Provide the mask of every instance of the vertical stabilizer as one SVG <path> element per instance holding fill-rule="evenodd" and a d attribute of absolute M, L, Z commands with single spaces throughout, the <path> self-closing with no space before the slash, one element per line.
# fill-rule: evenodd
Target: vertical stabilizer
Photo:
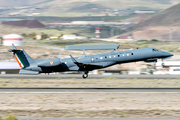
<path fill-rule="evenodd" d="M 13 48 L 13 49 L 17 49 L 14 44 L 12 44 Z"/>
<path fill-rule="evenodd" d="M 28 67 L 35 63 L 35 60 L 30 57 L 23 49 L 18 49 L 13 45 L 15 44 L 12 44 L 13 48 L 13 49 L 7 51 L 12 52 L 13 52 L 13 54 L 18 63 L 21 68 L 24 67 Z"/>

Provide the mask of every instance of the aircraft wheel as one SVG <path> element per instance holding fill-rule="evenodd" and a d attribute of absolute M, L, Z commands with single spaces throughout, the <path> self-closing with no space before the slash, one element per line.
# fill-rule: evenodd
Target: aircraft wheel
<path fill-rule="evenodd" d="M 161 64 L 164 68 L 165 64 L 164 63 Z"/>
<path fill-rule="evenodd" d="M 85 80 L 88 76 L 88 74 L 83 74 L 82 76 Z"/>

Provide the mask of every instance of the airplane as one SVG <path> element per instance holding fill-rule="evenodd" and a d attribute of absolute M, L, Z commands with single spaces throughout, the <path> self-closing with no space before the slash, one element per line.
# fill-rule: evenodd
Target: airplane
<path fill-rule="evenodd" d="M 70 58 L 63 58 L 65 59 L 57 58 L 49 59 L 45 60 L 39 59 L 34 59 L 29 56 L 23 49 L 17 49 L 12 43 L 13 49 L 7 51 L 12 52 L 18 63 L 21 68 L 19 74 L 25 74 L 36 75 L 40 73 L 64 72 L 69 71 L 80 71 L 84 72 L 82 76 L 83 78 L 87 78 L 88 76 L 89 71 L 91 71 L 97 69 L 105 68 L 116 64 L 120 64 L 134 62 L 142 61 L 147 62 L 157 62 L 158 59 L 162 59 L 162 66 L 164 66 L 163 59 L 169 58 L 173 56 L 173 54 L 167 52 L 161 51 L 157 49 L 152 47 L 148 48 L 134 49 L 123 51 L 117 51 L 120 45 L 118 44 L 95 45 L 72 45 L 66 46 L 65 50 L 82 50 L 84 51 L 84 55 L 79 57 L 74 57 L 70 54 Z M 91 55 L 85 55 L 85 50 L 94 50 L 96 49 L 113 49 L 113 51 L 107 53 Z"/>

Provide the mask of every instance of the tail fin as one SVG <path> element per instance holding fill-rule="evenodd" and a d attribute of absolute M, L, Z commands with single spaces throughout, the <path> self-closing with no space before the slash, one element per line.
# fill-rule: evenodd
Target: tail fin
<path fill-rule="evenodd" d="M 13 49 L 8 50 L 8 51 L 13 53 L 13 55 L 16 59 L 18 63 L 21 68 L 24 67 L 28 67 L 32 64 L 35 63 L 35 60 L 30 57 L 23 49 L 18 49 L 13 45 L 15 44 L 12 44 L 13 48 Z"/>

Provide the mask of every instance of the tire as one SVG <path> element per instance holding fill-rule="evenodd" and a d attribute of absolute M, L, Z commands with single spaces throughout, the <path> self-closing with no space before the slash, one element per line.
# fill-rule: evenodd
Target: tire
<path fill-rule="evenodd" d="M 83 74 L 82 76 L 85 80 L 88 76 L 88 74 Z"/>
<path fill-rule="evenodd" d="M 164 68 L 165 64 L 164 63 L 161 64 Z"/>

